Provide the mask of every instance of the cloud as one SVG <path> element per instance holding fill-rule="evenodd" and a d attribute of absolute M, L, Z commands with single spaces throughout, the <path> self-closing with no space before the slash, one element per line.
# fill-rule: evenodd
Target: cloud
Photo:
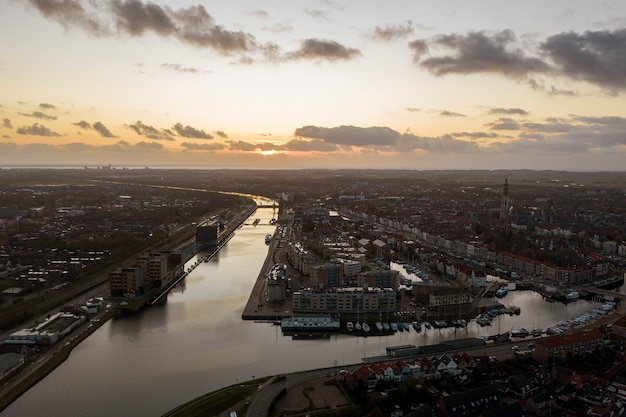
<path fill-rule="evenodd" d="M 97 131 L 102 137 L 113 138 L 118 137 L 114 135 L 109 129 L 104 126 L 104 124 L 98 121 L 93 124 L 93 129 Z"/>
<path fill-rule="evenodd" d="M 213 139 L 213 136 L 207 133 L 203 130 L 200 130 L 190 126 L 184 126 L 180 123 L 177 123 L 173 128 L 179 135 L 186 138 L 205 139 Z"/>
<path fill-rule="evenodd" d="M 55 116 L 51 116 L 39 111 L 34 111 L 30 113 L 19 113 L 20 115 L 28 117 L 41 119 L 46 120 L 55 120 L 58 118 Z"/>
<path fill-rule="evenodd" d="M 167 69 L 170 69 L 177 72 L 190 73 L 194 73 L 192 74 L 203 72 L 200 69 L 192 67 L 185 67 L 179 64 L 165 63 L 164 63 L 160 66 Z"/>
<path fill-rule="evenodd" d="M 626 89 L 626 28 L 614 31 L 588 31 L 581 34 L 570 32 L 551 36 L 541 45 L 541 49 L 548 54 L 559 70 L 561 74 L 573 79 L 586 81 L 592 84 L 598 85 L 606 89 L 622 90 Z"/>
<path fill-rule="evenodd" d="M 40 136 L 57 137 L 61 135 L 51 130 L 45 126 L 36 123 L 31 126 L 23 126 L 18 128 L 16 132 L 22 135 L 33 135 Z"/>
<path fill-rule="evenodd" d="M 407 107 L 406 110 L 410 112 L 421 112 L 422 110 L 418 108 L 412 107 Z"/>
<path fill-rule="evenodd" d="M 497 138 L 501 137 L 501 135 L 497 133 L 492 133 L 484 132 L 478 131 L 480 132 L 459 132 L 451 133 L 450 136 L 455 137 L 466 137 L 474 140 L 479 139 L 493 138 Z"/>
<path fill-rule="evenodd" d="M 84 130 L 89 130 L 93 129 L 97 131 L 102 137 L 113 138 L 117 138 L 109 129 L 105 127 L 103 123 L 99 122 L 100 121 L 96 122 L 92 125 L 88 122 L 84 120 L 80 120 L 82 121 L 72 124 L 79 127 Z"/>
<path fill-rule="evenodd" d="M 35 7 L 43 16 L 62 25 L 66 30 L 73 27 L 77 27 L 98 36 L 110 33 L 109 29 L 103 23 L 98 15 L 96 10 L 84 8 L 94 4 L 91 2 L 86 2 L 79 0 L 28 0 L 31 6 Z"/>
<path fill-rule="evenodd" d="M 510 118 L 500 118 L 493 122 L 486 125 L 491 127 L 492 130 L 520 130 L 521 128 L 520 123 Z"/>
<path fill-rule="evenodd" d="M 308 15 L 315 18 L 325 19 L 329 16 L 327 16 L 327 12 L 323 10 L 318 10 L 306 9 L 305 12 Z"/>
<path fill-rule="evenodd" d="M 52 110 L 56 109 L 56 106 L 52 104 L 46 103 L 41 103 L 40 102 L 39 107 L 43 109 Z"/>
<path fill-rule="evenodd" d="M 439 114 L 440 116 L 449 117 L 467 117 L 467 116 L 462 114 L 450 111 L 444 110 L 442 111 L 440 111 Z"/>
<path fill-rule="evenodd" d="M 277 23 L 273 26 L 264 26 L 262 29 L 263 31 L 275 33 L 281 33 L 290 32 L 294 30 L 293 26 L 287 23 L 283 22 L 278 22 L 280 23 Z"/>
<path fill-rule="evenodd" d="M 136 132 L 139 135 L 144 136 L 150 139 L 157 140 L 163 140 L 172 141 L 176 140 L 172 137 L 172 133 L 168 130 L 161 129 L 157 129 L 152 126 L 143 124 L 140 120 L 135 123 L 126 126 Z"/>
<path fill-rule="evenodd" d="M 11 123 L 10 119 L 6 118 L 3 118 L 2 123 L 2 127 L 8 129 L 13 129 L 12 123 Z"/>
<path fill-rule="evenodd" d="M 408 20 L 404 25 L 390 25 L 383 27 L 376 26 L 372 35 L 371 36 L 373 39 L 381 41 L 388 42 L 394 41 L 399 39 L 403 39 L 413 34 L 414 30 L 412 26 L 412 21 Z"/>
<path fill-rule="evenodd" d="M 180 144 L 184 148 L 191 151 L 215 151 L 224 150 L 226 147 L 223 143 L 207 143 L 199 144 L 187 142 L 184 142 Z"/>
<path fill-rule="evenodd" d="M 588 31 L 581 34 L 573 32 L 561 33 L 549 37 L 535 46 L 520 44 L 511 30 L 503 30 L 499 32 L 478 31 L 465 34 L 448 34 L 438 35 L 430 39 L 420 39 L 409 42 L 408 46 L 412 52 L 414 61 L 418 67 L 422 68 L 437 76 L 456 74 L 493 73 L 527 82 L 533 89 L 553 95 L 577 95 L 573 91 L 547 85 L 532 77 L 538 75 L 556 77 L 588 82 L 612 93 L 626 90 L 626 28 L 613 31 Z"/>
<path fill-rule="evenodd" d="M 214 132 L 215 134 L 216 135 L 222 138 L 226 138 L 228 137 L 226 133 L 220 130 Z"/>
<path fill-rule="evenodd" d="M 362 55 L 359 49 L 349 48 L 331 40 L 307 39 L 303 41 L 302 40 L 300 49 L 286 54 L 285 59 L 293 60 L 300 59 L 321 59 L 329 61 L 349 60 Z"/>
<path fill-rule="evenodd" d="M 476 148 L 475 143 L 455 139 L 451 136 L 447 135 L 437 138 L 423 137 L 408 133 L 401 134 L 394 130 L 387 127 L 367 127 L 343 126 L 332 128 L 328 128 L 312 126 L 307 126 L 295 129 L 294 136 L 300 138 L 307 138 L 321 140 L 328 144 L 336 145 L 344 150 L 356 148 L 368 148 L 375 151 L 396 152 L 408 152 L 422 150 L 457 151 L 464 152 Z"/>
<path fill-rule="evenodd" d="M 249 152 L 254 152 L 258 150 L 259 146 L 255 144 L 252 144 L 248 142 L 240 141 L 228 141 L 229 149 L 231 150 Z"/>
<path fill-rule="evenodd" d="M 419 66 L 438 76 L 444 76 L 450 74 L 469 74 L 479 72 L 498 73 L 509 77 L 518 78 L 526 77 L 529 73 L 546 72 L 551 68 L 539 58 L 528 57 L 521 48 L 515 46 L 515 35 L 510 29 L 494 33 L 478 32 L 471 32 L 466 35 L 451 34 L 438 36 L 430 42 L 429 51 L 434 47 L 450 52 L 451 54 L 422 58 L 425 52 L 423 47 L 419 47 L 414 44 L 409 44 L 415 53 L 414 58 Z"/>
<path fill-rule="evenodd" d="M 77 126 L 84 130 L 88 130 L 93 128 L 92 127 L 90 123 L 84 120 L 82 120 L 79 122 L 73 123 L 73 125 Z"/>
<path fill-rule="evenodd" d="M 258 46 L 253 35 L 239 31 L 230 31 L 217 24 L 202 5 L 193 6 L 174 10 L 168 7 L 139 0 L 112 0 L 96 2 L 88 2 L 77 0 L 29 0 L 29 4 L 39 11 L 44 17 L 61 24 L 66 29 L 78 28 L 97 36 L 112 36 L 116 33 L 137 37 L 150 32 L 166 38 L 171 37 L 192 46 L 211 49 L 219 54 L 228 55 L 256 50 Z"/>
<path fill-rule="evenodd" d="M 522 109 L 518 108 L 493 108 L 489 110 L 488 114 L 493 115 L 519 115 L 524 116 L 528 115 L 528 112 Z"/>

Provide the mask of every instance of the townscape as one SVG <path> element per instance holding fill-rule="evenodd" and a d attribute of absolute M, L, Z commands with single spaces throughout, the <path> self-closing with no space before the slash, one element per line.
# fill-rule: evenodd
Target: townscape
<path fill-rule="evenodd" d="M 623 284 L 626 258 L 626 179 L 624 174 L 538 171 L 292 171 L 292 175 L 271 171 L 182 171 L 104 168 L 73 170 L 2 170 L 0 220 L 0 278 L 3 290 L 0 318 L 4 406 L 18 394 L 10 390 L 37 373 L 31 365 L 71 349 L 108 318 L 146 308 L 180 281 L 193 266 L 187 262 L 202 249 L 217 252 L 242 222 L 259 223 L 253 215 L 257 204 L 248 195 L 260 195 L 276 202 L 275 233 L 267 237 L 268 255 L 241 318 L 279 324 L 286 336 L 306 338 L 326 337 L 335 331 L 353 337 L 372 337 L 401 332 L 424 332 L 429 328 L 487 326 L 497 314 L 520 314 L 515 306 L 501 304 L 508 291 L 533 291 L 554 302 L 576 302 L 577 298 L 598 300 L 598 307 L 567 322 L 501 332 L 493 327 L 492 337 L 460 339 L 427 346 L 389 346 L 386 355 L 341 369 L 324 378 L 345 396 L 324 415 L 416 416 L 427 415 L 623 415 L 626 361 L 622 354 L 626 327 L 619 289 Z M 276 398 L 273 411 L 298 412 Z"/>

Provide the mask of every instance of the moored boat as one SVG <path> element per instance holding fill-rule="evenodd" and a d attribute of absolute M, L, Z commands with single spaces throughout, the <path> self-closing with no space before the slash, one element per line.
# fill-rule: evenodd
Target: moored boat
<path fill-rule="evenodd" d="M 496 297 L 501 298 L 507 295 L 508 293 L 508 288 L 506 285 L 501 287 L 495 292 Z"/>
<path fill-rule="evenodd" d="M 421 332 L 422 328 L 421 329 L 421 324 L 417 321 L 413 321 L 412 325 L 413 327 L 416 332 Z"/>
<path fill-rule="evenodd" d="M 370 326 L 366 323 L 365 322 L 362 324 L 362 328 L 365 333 L 371 332 L 370 331 Z"/>
<path fill-rule="evenodd" d="M 389 323 L 386 322 L 382 324 L 383 326 L 383 328 L 385 331 L 389 331 L 390 330 L 390 326 Z"/>
<path fill-rule="evenodd" d="M 339 319 L 328 317 L 293 317 L 289 319 L 283 319 L 281 322 L 281 329 L 284 331 L 302 331 L 313 332 L 317 331 L 322 332 L 339 331 L 340 327 L 340 323 Z"/>
<path fill-rule="evenodd" d="M 579 293 L 576 291 L 571 291 L 567 293 L 565 297 L 568 300 L 575 300 L 579 298 Z"/>
<path fill-rule="evenodd" d="M 380 322 L 376 322 L 376 327 L 378 331 L 383 331 L 383 324 Z"/>
<path fill-rule="evenodd" d="M 424 325 L 426 329 L 431 329 L 432 327 L 433 326 L 429 323 L 431 322 L 426 321 L 425 320 Z"/>
<path fill-rule="evenodd" d="M 354 329 L 354 323 L 350 321 L 348 323 L 347 321 L 346 327 L 349 332 L 352 332 Z"/>

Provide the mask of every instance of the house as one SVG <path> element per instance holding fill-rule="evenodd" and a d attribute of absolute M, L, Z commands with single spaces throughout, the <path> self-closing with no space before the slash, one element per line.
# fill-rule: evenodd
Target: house
<path fill-rule="evenodd" d="M 538 360 L 547 361 L 552 357 L 564 357 L 569 353 L 574 355 L 590 351 L 594 351 L 603 344 L 603 335 L 597 330 L 593 329 L 576 333 L 553 336 L 539 339 L 536 343 L 536 349 L 533 356 Z"/>
<path fill-rule="evenodd" d="M 503 385 L 507 391 L 519 399 L 525 399 L 529 394 L 531 390 L 531 387 L 527 379 L 524 375 L 520 374 L 516 374 L 507 379 L 507 380 Z"/>
<path fill-rule="evenodd" d="M 484 411 L 491 410 L 500 406 L 501 394 L 497 388 L 493 385 L 487 385 L 480 387 L 471 389 L 447 396 L 442 396 L 435 405 L 435 409 L 438 415 L 442 417 L 452 417 L 473 416 L 478 415 Z"/>
<path fill-rule="evenodd" d="M 556 381 L 557 377 L 557 366 L 553 363 L 549 363 L 538 366 L 535 373 L 535 379 L 538 384 L 542 386 L 546 386 Z"/>
<path fill-rule="evenodd" d="M 556 404 L 556 395 L 551 392 L 545 392 L 534 396 L 530 398 L 526 404 L 529 411 L 536 415 L 541 416 L 548 416 L 552 415 L 552 410 Z"/>
<path fill-rule="evenodd" d="M 524 417 L 525 415 L 523 410 L 519 402 L 516 402 L 511 404 L 500 407 L 490 410 L 484 412 L 479 416 L 484 417 Z"/>

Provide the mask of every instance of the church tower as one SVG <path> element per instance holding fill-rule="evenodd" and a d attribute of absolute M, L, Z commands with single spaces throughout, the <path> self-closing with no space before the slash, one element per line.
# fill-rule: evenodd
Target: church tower
<path fill-rule="evenodd" d="M 503 220 L 508 216 L 508 213 L 511 206 L 511 200 L 509 196 L 509 190 L 508 179 L 505 179 L 502 192 L 500 212 L 500 219 Z"/>

